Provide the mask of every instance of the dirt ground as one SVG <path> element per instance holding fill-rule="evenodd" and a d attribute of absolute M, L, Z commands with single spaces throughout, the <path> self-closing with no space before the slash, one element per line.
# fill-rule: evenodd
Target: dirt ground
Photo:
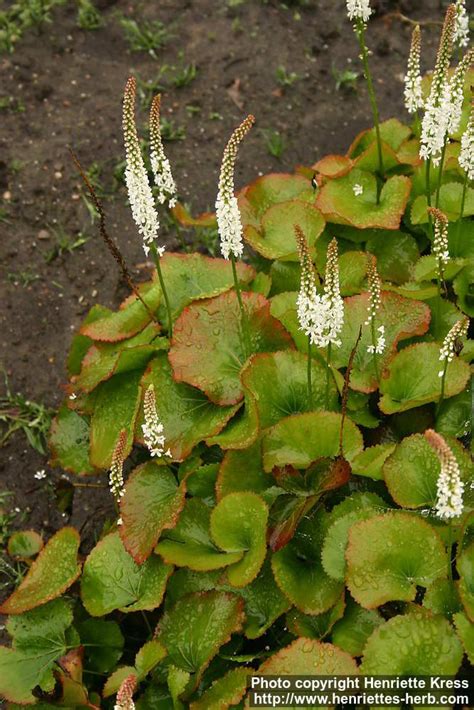
<path fill-rule="evenodd" d="M 356 90 L 336 90 L 335 72 L 347 69 L 359 70 L 356 39 L 346 17 L 344 0 L 326 0 L 284 4 L 275 0 L 176 0 L 135 2 L 100 0 L 104 28 L 87 32 L 77 27 L 75 1 L 53 12 L 53 21 L 39 34 L 28 32 L 11 55 L 0 55 L 0 98 L 12 97 L 0 113 L 0 207 L 6 221 L 0 221 L 0 292 L 1 314 L 0 365 L 7 371 L 12 389 L 54 408 L 61 401 L 61 384 L 65 382 L 65 360 L 72 334 L 94 302 L 116 307 L 126 292 L 117 269 L 96 233 L 82 195 L 80 182 L 68 154 L 71 145 L 86 168 L 98 163 L 109 225 L 137 280 L 147 278 L 149 268 L 128 210 L 123 184 L 114 191 L 114 170 L 123 157 L 121 133 L 121 95 L 129 74 L 153 81 L 163 66 L 196 63 L 197 77 L 189 85 L 164 91 L 163 115 L 185 131 L 185 139 L 166 142 L 182 201 L 190 203 L 196 212 L 212 207 L 222 149 L 233 128 L 250 112 L 256 115 L 257 123 L 241 150 L 236 179 L 238 187 L 266 172 L 291 171 L 296 164 L 310 164 L 328 152 L 345 152 L 355 134 L 372 123 L 364 81 L 359 78 Z M 66 522 L 81 528 L 86 539 L 112 509 L 107 489 L 76 487 L 71 512 L 59 513 L 52 491 L 63 472 L 50 469 L 45 458 L 29 447 L 22 433 L 15 434 L 0 451 L 0 489 L 13 492 L 6 507 L 20 511 L 13 525 L 33 528 L 48 535 Z M 442 14 L 438 0 L 407 0 L 400 2 L 371 2 L 378 9 L 367 33 L 382 119 L 395 115 L 403 117 L 402 83 L 412 26 L 389 13 L 400 11 L 414 19 L 428 21 L 423 30 L 423 69 L 432 67 Z M 130 52 L 117 16 L 121 13 L 142 22 L 160 19 L 173 35 L 156 59 L 144 52 Z M 81 234 L 88 238 L 84 245 L 47 262 L 61 231 L 73 241 Z M 268 153 L 264 131 L 279 131 L 286 145 L 279 160 Z M 282 88 L 275 77 L 279 66 L 299 77 L 290 85 Z M 170 250 L 178 247 L 173 231 L 162 235 Z M 38 481 L 33 474 L 44 468 L 48 477 Z M 23 286 L 25 272 L 35 280 Z M 141 107 L 140 122 L 146 122 L 145 106 Z"/>

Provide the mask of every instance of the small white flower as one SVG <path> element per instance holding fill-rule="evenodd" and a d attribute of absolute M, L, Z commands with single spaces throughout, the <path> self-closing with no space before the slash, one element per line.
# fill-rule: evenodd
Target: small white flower
<path fill-rule="evenodd" d="M 124 455 L 127 438 L 126 430 L 122 430 L 119 434 L 112 456 L 111 466 L 109 473 L 109 487 L 112 494 L 117 502 L 124 496 L 124 484 L 123 473 Z"/>
<path fill-rule="evenodd" d="M 69 396 L 69 400 L 75 400 L 77 398 L 77 394 L 73 392 Z"/>
<path fill-rule="evenodd" d="M 160 108 L 161 98 L 158 94 L 153 100 L 150 113 L 150 160 L 155 182 L 158 189 L 157 199 L 160 204 L 167 202 L 170 210 L 176 205 L 177 199 L 177 188 L 171 170 L 169 161 L 165 154 L 162 140 L 160 124 Z"/>
<path fill-rule="evenodd" d="M 440 210 L 436 208 L 428 208 L 428 212 L 434 217 L 434 237 L 432 247 L 432 253 L 437 257 L 439 277 L 442 277 L 444 269 L 450 258 L 449 254 L 448 235 L 448 220 L 445 214 Z"/>
<path fill-rule="evenodd" d="M 385 331 L 385 327 L 382 325 L 377 328 L 377 331 L 380 332 L 375 345 L 372 344 L 367 347 L 367 352 L 373 354 L 377 354 L 381 355 L 384 351 L 386 346 Z"/>
<path fill-rule="evenodd" d="M 368 266 L 367 271 L 369 291 L 368 317 L 364 324 L 365 325 L 369 325 L 375 317 L 375 316 L 381 305 L 381 280 L 377 270 L 376 263 L 377 265 L 376 258 L 372 255 L 368 253 Z"/>
<path fill-rule="evenodd" d="M 413 30 L 410 51 L 408 62 L 407 72 L 404 78 L 405 87 L 404 92 L 405 107 L 410 114 L 414 114 L 419 109 L 423 108 L 424 104 L 422 92 L 422 79 L 420 67 L 421 51 L 421 32 L 418 24 Z"/>
<path fill-rule="evenodd" d="M 348 16 L 351 21 L 357 20 L 361 20 L 365 23 L 367 23 L 372 13 L 369 0 L 346 0 L 347 10 Z"/>
<path fill-rule="evenodd" d="M 362 185 L 358 184 L 354 184 L 353 187 L 353 192 L 355 196 L 359 196 L 363 194 L 364 190 Z"/>
<path fill-rule="evenodd" d="M 243 230 L 237 199 L 234 194 L 234 172 L 238 146 L 252 126 L 255 119 L 250 114 L 233 133 L 225 148 L 222 161 L 215 207 L 222 254 L 226 260 L 232 255 L 237 258 L 241 256 L 243 252 L 242 234 Z"/>
<path fill-rule="evenodd" d="M 439 517 L 446 519 L 457 517 L 461 515 L 463 510 L 463 501 L 464 485 L 461 479 L 459 466 L 455 457 L 452 451 L 442 436 L 437 433 L 433 430 L 429 429 L 425 433 L 426 438 L 438 456 L 440 463 L 440 472 L 437 483 L 437 498 L 435 509 Z"/>
<path fill-rule="evenodd" d="M 465 0 L 456 0 L 455 7 L 456 5 L 456 19 L 454 31 L 454 45 L 460 47 L 466 47 L 469 43 L 469 17 L 465 5 Z"/>
<path fill-rule="evenodd" d="M 135 675 L 130 675 L 121 684 L 116 697 L 116 702 L 114 706 L 114 710 L 135 710 L 135 705 L 133 699 L 133 694 L 135 690 L 137 680 Z"/>
<path fill-rule="evenodd" d="M 151 456 L 160 458 L 163 456 L 171 457 L 171 453 L 169 449 L 165 450 L 165 437 L 163 433 L 164 428 L 159 419 L 156 407 L 156 400 L 154 387 L 151 383 L 145 392 L 144 401 L 144 422 L 142 429 L 145 443 L 150 452 Z"/>
<path fill-rule="evenodd" d="M 453 325 L 447 334 L 440 350 L 439 360 L 446 363 L 446 365 L 453 360 L 455 352 L 456 343 L 458 339 L 467 337 L 469 322 L 468 317 L 463 317 Z M 444 369 L 439 371 L 439 377 L 442 377 L 444 373 Z"/>
<path fill-rule="evenodd" d="M 158 215 L 155 208 L 153 196 L 146 169 L 141 152 L 140 144 L 135 123 L 135 106 L 136 82 L 134 78 L 130 78 L 127 83 L 124 95 L 123 106 L 123 128 L 126 157 L 125 179 L 133 218 L 143 239 L 144 252 L 148 256 L 151 244 L 157 240 L 159 228 Z M 157 247 L 157 251 L 160 256 L 164 253 L 164 246 Z"/>
<path fill-rule="evenodd" d="M 44 469 L 40 469 L 42 470 L 38 470 L 34 475 L 34 478 L 38 480 L 46 479 L 47 475 Z"/>
<path fill-rule="evenodd" d="M 461 140 L 461 148 L 459 158 L 459 164 L 466 173 L 469 180 L 474 180 L 474 101 L 471 106 L 468 123 L 466 129 L 463 134 Z"/>

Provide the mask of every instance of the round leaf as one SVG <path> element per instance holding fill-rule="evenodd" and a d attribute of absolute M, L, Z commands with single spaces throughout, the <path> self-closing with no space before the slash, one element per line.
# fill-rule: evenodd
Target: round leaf
<path fill-rule="evenodd" d="M 49 438 L 49 445 L 51 453 L 51 465 L 60 467 L 67 471 L 78 474 L 94 474 L 94 468 L 89 459 L 90 433 L 90 425 L 87 417 L 82 416 L 76 412 L 71 410 L 66 404 L 62 405 L 52 423 Z"/>
<path fill-rule="evenodd" d="M 246 449 L 226 452 L 220 466 L 216 486 L 216 496 L 218 501 L 230 493 L 242 491 L 252 491 L 256 493 L 261 493 L 275 484 L 273 477 L 263 471 L 262 454 L 262 444 L 260 439 Z"/>
<path fill-rule="evenodd" d="M 227 708 L 231 705 L 237 705 L 244 696 L 246 691 L 247 685 L 248 670 L 246 667 L 233 669 L 217 680 L 201 695 L 199 699 L 190 703 L 190 710 L 210 710 L 213 708 Z"/>
<path fill-rule="evenodd" d="M 287 614 L 286 619 L 289 630 L 295 635 L 298 636 L 320 640 L 327 636 L 336 622 L 343 616 L 345 605 L 343 593 L 340 598 L 332 608 L 322 614 L 316 615 L 303 614 L 303 613 L 294 608 Z"/>
<path fill-rule="evenodd" d="M 8 553 L 11 557 L 26 558 L 34 557 L 40 552 L 44 545 L 42 536 L 35 531 L 31 530 L 27 530 L 25 531 L 17 531 L 11 535 L 8 541 Z"/>
<path fill-rule="evenodd" d="M 332 630 L 331 639 L 334 644 L 354 657 L 361 656 L 367 640 L 374 630 L 384 623 L 384 619 L 378 612 L 362 608 L 351 599 L 349 599 L 343 618 L 336 623 Z"/>
<path fill-rule="evenodd" d="M 459 556 L 457 562 L 457 568 L 460 578 L 458 582 L 458 590 L 466 613 L 469 619 L 474 622 L 474 543 L 472 543 L 464 549 Z"/>

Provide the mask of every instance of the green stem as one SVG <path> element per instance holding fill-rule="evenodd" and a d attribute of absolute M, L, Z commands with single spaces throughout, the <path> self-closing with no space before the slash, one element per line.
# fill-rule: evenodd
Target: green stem
<path fill-rule="evenodd" d="M 368 50 L 365 41 L 365 26 L 363 22 L 359 20 L 357 26 L 356 32 L 361 50 L 361 57 L 363 65 L 365 78 L 366 78 L 370 102 L 372 110 L 376 135 L 379 169 L 379 173 L 377 183 L 377 204 L 379 204 L 383 178 L 384 174 L 384 169 L 380 129 L 380 121 L 378 107 L 372 78 L 369 66 L 368 55 Z"/>
<path fill-rule="evenodd" d="M 165 301 L 168 317 L 168 336 L 171 340 L 172 334 L 172 315 L 171 308 L 168 296 L 163 277 L 161 269 L 160 261 L 160 257 L 157 250 L 156 246 L 153 242 L 151 245 L 151 250 L 154 262 L 156 267 L 159 280 L 161 288 Z"/>
<path fill-rule="evenodd" d="M 452 555 L 453 535 L 452 524 L 450 520 L 448 523 L 448 542 L 447 546 L 448 558 L 448 576 L 449 580 L 452 580 Z"/>
<path fill-rule="evenodd" d="M 329 387 L 331 372 L 330 361 L 331 363 L 331 351 L 332 343 L 330 342 L 327 348 L 327 364 L 326 379 L 325 402 L 325 408 L 327 412 L 329 409 Z"/>
<path fill-rule="evenodd" d="M 439 414 L 444 399 L 445 391 L 445 383 L 447 371 L 448 363 L 448 361 L 446 360 L 443 371 L 441 382 L 441 391 L 439 400 L 436 407 L 436 413 Z"/>
<path fill-rule="evenodd" d="M 372 344 L 374 348 L 373 357 L 374 366 L 376 378 L 376 379 L 378 383 L 380 378 L 379 375 L 376 351 L 376 341 L 375 324 L 375 320 L 372 316 L 371 322 Z"/>
<path fill-rule="evenodd" d="M 308 351 L 307 358 L 308 356 L 307 369 L 307 377 L 308 395 L 309 409 L 312 410 L 313 408 L 312 382 L 312 364 L 311 343 L 311 339 L 308 335 Z"/>
<path fill-rule="evenodd" d="M 468 176 L 466 172 L 464 180 L 462 196 L 461 200 L 460 213 L 456 229 L 456 233 L 454 245 L 454 256 L 457 257 L 459 248 L 459 242 L 461 226 L 461 222 L 463 218 L 468 184 Z"/>
<path fill-rule="evenodd" d="M 440 163 L 437 184 L 436 193 L 435 206 L 437 209 L 439 205 L 440 191 L 442 180 L 443 171 L 448 141 L 449 140 L 445 139 L 443 146 Z"/>
<path fill-rule="evenodd" d="M 241 294 L 240 284 L 239 284 L 236 266 L 235 256 L 231 253 L 231 262 L 235 289 L 241 315 L 242 345 L 245 361 L 250 354 L 251 350 L 250 336 L 249 334 L 247 314 L 244 307 Z"/>

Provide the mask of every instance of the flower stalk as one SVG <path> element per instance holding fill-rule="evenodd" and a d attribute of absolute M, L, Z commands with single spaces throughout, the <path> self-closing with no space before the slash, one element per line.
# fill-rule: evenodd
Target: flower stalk
<path fill-rule="evenodd" d="M 154 385 L 150 384 L 145 391 L 144 400 L 144 422 L 142 425 L 142 430 L 144 441 L 152 457 L 160 458 L 164 456 L 171 457 L 171 452 L 169 448 L 165 450 L 165 437 L 163 433 L 164 429 L 163 425 L 160 421 L 157 410 L 156 403 L 156 399 Z"/>
<path fill-rule="evenodd" d="M 125 449 L 127 441 L 127 433 L 125 429 L 122 429 L 119 434 L 113 451 L 109 475 L 109 488 L 117 504 L 124 495 L 124 489 L 123 468 L 125 457 Z"/>
<path fill-rule="evenodd" d="M 382 325 L 377 328 L 379 335 L 376 335 L 375 320 L 376 315 L 381 306 L 381 280 L 377 270 L 376 260 L 375 256 L 368 254 L 368 266 L 367 273 L 368 277 L 369 293 L 368 316 L 364 325 L 370 325 L 372 342 L 367 349 L 370 354 L 372 352 L 375 374 L 378 383 L 380 379 L 377 360 L 377 355 L 382 354 L 385 348 L 385 327 Z"/>
<path fill-rule="evenodd" d="M 439 361 L 445 363 L 438 374 L 441 379 L 441 389 L 440 398 L 438 402 L 437 409 L 439 411 L 443 402 L 445 393 L 445 383 L 448 365 L 453 359 L 457 349 L 460 339 L 467 337 L 469 322 L 467 315 L 455 323 L 446 336 L 441 347 L 440 352 Z"/>

